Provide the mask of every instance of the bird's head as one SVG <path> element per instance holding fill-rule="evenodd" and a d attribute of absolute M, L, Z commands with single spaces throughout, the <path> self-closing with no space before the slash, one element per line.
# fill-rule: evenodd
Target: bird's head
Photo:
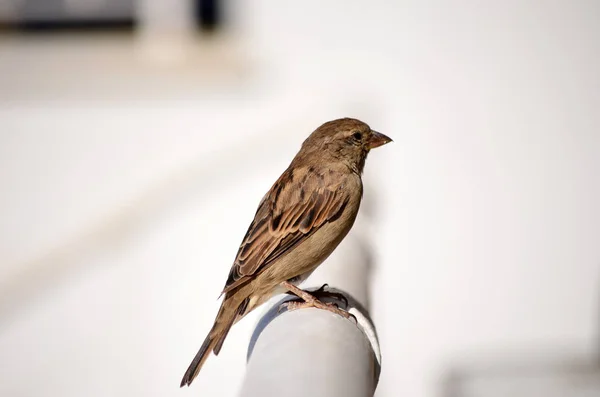
<path fill-rule="evenodd" d="M 362 173 L 366 158 L 370 150 L 386 144 L 392 141 L 392 139 L 381 133 L 374 131 L 365 123 L 359 120 L 350 118 L 343 118 L 324 123 L 313 132 L 304 142 L 300 153 L 313 156 L 320 156 L 326 159 L 332 159 L 346 163 L 352 169 L 358 173 Z"/>

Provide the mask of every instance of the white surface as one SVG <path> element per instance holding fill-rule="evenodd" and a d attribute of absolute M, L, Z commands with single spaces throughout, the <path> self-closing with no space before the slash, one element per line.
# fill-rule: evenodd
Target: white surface
<path fill-rule="evenodd" d="M 85 99 L 70 91 L 70 100 L 61 100 L 61 84 L 48 84 L 40 98 L 35 85 L 17 92 L 28 71 L 36 82 L 56 80 L 56 74 L 45 74 L 40 62 L 56 63 L 51 43 L 42 52 L 37 45 L 13 45 L 0 56 L 0 85 L 13 91 L 1 90 L 0 169 L 0 250 L 2 283 L 33 281 L 41 272 L 52 284 L 30 300 L 0 301 L 14 310 L 0 324 L 0 395 L 42 396 L 171 395 L 195 394 L 234 396 L 244 373 L 245 350 L 254 318 L 243 321 L 232 331 L 219 357 L 210 359 L 191 389 L 180 391 L 177 386 L 186 365 L 212 323 L 218 304 L 216 300 L 234 255 L 260 198 L 287 164 L 304 137 L 322 121 L 345 114 L 363 118 L 396 142 L 369 157 L 365 178 L 380 202 L 375 234 L 376 270 L 371 304 L 382 347 L 384 363 L 377 395 L 426 397 L 440 392 L 441 379 L 456 358 L 494 356 L 495 352 L 562 349 L 590 354 L 597 340 L 600 249 L 598 245 L 600 188 L 600 103 L 599 6 L 597 2 L 517 1 L 477 4 L 466 2 L 371 2 L 367 10 L 362 2 L 258 2 L 241 2 L 234 9 L 242 44 L 258 59 L 240 96 L 230 85 L 222 96 L 214 87 L 181 85 L 162 99 L 137 97 L 139 84 L 117 79 L 128 100 L 94 101 L 94 74 L 109 81 L 108 73 L 86 64 L 88 74 L 76 75 Z M 231 140 L 245 146 L 264 131 L 282 138 L 274 148 L 263 142 L 231 172 L 212 166 L 205 177 L 202 159 Z M 134 200 L 146 200 L 156 186 L 166 186 L 166 199 L 139 212 L 122 234 L 117 213 Z M 58 266 L 68 261 L 66 276 L 53 277 L 55 270 L 26 272 L 28 263 L 43 268 L 50 250 L 57 245 L 70 255 L 49 262 Z M 93 230 L 106 222 L 110 225 L 101 243 L 73 255 L 73 241 L 96 242 Z M 212 178 L 219 180 L 209 189 L 201 188 Z M 289 128 L 278 127 L 289 118 L 295 120 Z M 237 147 L 233 162 L 245 152 Z M 10 64 L 17 58 L 31 63 Z"/>
<path fill-rule="evenodd" d="M 331 313 L 315 309 L 307 309 L 281 315 L 268 325 L 259 338 L 248 364 L 240 395 L 241 397 L 280 396 L 300 397 L 308 395 L 318 397 L 338 396 L 361 397 L 372 395 L 375 389 L 374 372 L 374 358 L 371 346 L 361 331 L 351 322 Z"/>

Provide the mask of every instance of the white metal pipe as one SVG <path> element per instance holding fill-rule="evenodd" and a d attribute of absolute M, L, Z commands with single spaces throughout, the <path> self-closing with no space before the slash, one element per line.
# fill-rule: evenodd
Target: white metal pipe
<path fill-rule="evenodd" d="M 303 396 L 322 397 L 355 397 L 373 396 L 380 372 L 381 356 L 374 325 L 368 314 L 368 287 L 371 262 L 367 243 L 359 232 L 353 232 L 324 265 L 313 274 L 307 281 L 311 288 L 302 287 L 308 291 L 315 290 L 325 283 L 330 286 L 329 291 L 341 293 L 349 300 L 347 310 L 355 316 L 357 321 L 346 319 L 333 313 L 313 308 L 296 310 L 291 312 L 279 311 L 281 303 L 295 297 L 287 296 L 277 299 L 260 319 L 253 333 L 248 352 L 248 365 L 240 395 L 244 397 L 272 396 L 283 395 L 290 397 Z M 344 301 L 328 298 L 324 301 L 332 301 L 344 308 Z"/>

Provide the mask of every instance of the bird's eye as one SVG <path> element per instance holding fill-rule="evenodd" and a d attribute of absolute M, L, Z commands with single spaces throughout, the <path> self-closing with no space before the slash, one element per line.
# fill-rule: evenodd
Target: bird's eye
<path fill-rule="evenodd" d="M 353 138 L 360 141 L 362 138 L 362 134 L 360 132 L 356 132 L 353 134 Z"/>

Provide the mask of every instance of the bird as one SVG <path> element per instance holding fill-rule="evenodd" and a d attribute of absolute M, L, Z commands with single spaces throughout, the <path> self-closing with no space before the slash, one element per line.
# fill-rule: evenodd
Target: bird
<path fill-rule="evenodd" d="M 322 303 L 315 295 L 302 290 L 298 286 L 330 255 L 349 232 L 355 221 L 363 194 L 362 174 L 369 151 L 393 141 L 389 137 L 370 128 L 368 124 L 353 118 L 342 118 L 326 122 L 313 131 L 305 140 L 290 164 L 260 201 L 254 217 L 242 241 L 221 294 L 223 299 L 212 328 L 182 378 L 180 387 L 189 386 L 196 377 L 211 352 L 218 356 L 230 328 L 248 313 L 277 294 L 290 293 L 304 300 L 289 305 L 288 310 L 304 307 L 314 307 L 330 311 L 348 317 L 348 313 L 329 303 Z"/>

